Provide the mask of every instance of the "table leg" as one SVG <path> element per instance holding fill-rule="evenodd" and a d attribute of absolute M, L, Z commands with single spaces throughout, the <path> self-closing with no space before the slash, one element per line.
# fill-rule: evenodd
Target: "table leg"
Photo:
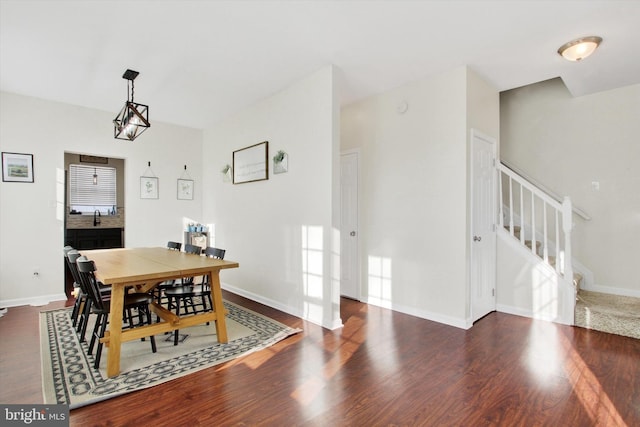
<path fill-rule="evenodd" d="M 112 377 L 118 375 L 120 370 L 120 357 L 121 345 L 122 323 L 124 299 L 124 285 L 113 284 L 111 288 L 111 297 L 110 306 L 109 325 L 110 337 L 107 347 L 108 351 L 107 356 L 107 376 Z"/>
<path fill-rule="evenodd" d="M 217 316 L 215 323 L 219 343 L 227 343 L 228 341 L 225 314 L 225 310 L 223 302 L 220 282 L 219 277 L 219 270 L 213 270 L 209 275 L 211 283 L 211 291 L 213 303 L 213 308 Z"/>

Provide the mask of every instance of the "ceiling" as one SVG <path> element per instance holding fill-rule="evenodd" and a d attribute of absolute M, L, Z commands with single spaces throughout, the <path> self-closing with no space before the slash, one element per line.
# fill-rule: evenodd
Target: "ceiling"
<path fill-rule="evenodd" d="M 0 0 L 0 90 L 112 112 L 115 117 L 127 97 L 127 82 L 120 77 L 128 67 L 141 73 L 135 81 L 135 101 L 150 105 L 150 120 L 204 129 L 332 63 L 339 69 L 341 101 L 343 105 L 397 86 L 467 65 L 501 91 L 561 76 L 574 97 L 640 83 L 640 1 L 518 1 L 203 1 L 62 1 Z M 605 39 L 594 55 L 578 63 L 567 62 L 556 53 L 559 46 L 572 39 L 593 34 Z"/>

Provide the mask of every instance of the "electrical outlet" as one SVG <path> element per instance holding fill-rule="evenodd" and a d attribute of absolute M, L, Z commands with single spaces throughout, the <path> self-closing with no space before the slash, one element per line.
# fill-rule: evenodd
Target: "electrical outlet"
<path fill-rule="evenodd" d="M 38 268 L 36 268 L 35 270 L 34 268 L 33 274 L 33 278 L 36 279 L 40 277 L 40 272 Z"/>

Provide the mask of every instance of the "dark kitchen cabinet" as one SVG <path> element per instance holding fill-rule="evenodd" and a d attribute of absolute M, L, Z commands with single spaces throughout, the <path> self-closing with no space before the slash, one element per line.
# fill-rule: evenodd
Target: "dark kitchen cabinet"
<path fill-rule="evenodd" d="M 90 228 L 85 229 L 66 229 L 65 238 L 65 244 L 79 250 L 119 248 L 123 247 L 123 237 L 124 229 L 120 228 Z M 65 293 L 69 298 L 73 289 L 73 278 L 65 259 Z"/>
<path fill-rule="evenodd" d="M 123 247 L 123 228 L 93 228 L 91 229 L 66 229 L 65 244 L 73 247 L 78 250 L 100 249 L 119 248 Z"/>

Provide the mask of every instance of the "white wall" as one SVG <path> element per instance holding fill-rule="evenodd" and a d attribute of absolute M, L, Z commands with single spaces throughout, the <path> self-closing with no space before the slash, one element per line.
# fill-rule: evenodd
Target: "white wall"
<path fill-rule="evenodd" d="M 468 280 L 467 271 L 468 241 L 467 194 L 468 178 L 467 152 L 470 126 L 475 125 L 483 132 L 497 137 L 498 93 L 493 91 L 493 101 L 486 102 L 489 92 L 466 67 L 461 67 L 445 74 L 404 85 L 386 93 L 343 107 L 341 149 L 361 149 L 360 219 L 362 295 L 366 301 L 411 314 L 460 327 L 468 327 Z M 396 109 L 403 101 L 409 105 L 404 115 Z M 478 107 L 487 109 L 487 113 L 473 113 Z"/>
<path fill-rule="evenodd" d="M 182 239 L 182 217 L 201 221 L 202 203 L 202 131 L 154 122 L 151 115 L 152 127 L 134 142 L 114 140 L 112 122 L 120 106 L 114 106 L 114 112 L 105 112 L 1 92 L 0 97 L 0 151 L 34 154 L 34 183 L 0 183 L 0 307 L 45 302 L 55 299 L 64 299 L 63 256 L 63 207 L 64 151 L 125 159 L 126 177 L 125 201 L 126 207 L 125 246 L 164 246 L 168 240 Z M 156 200 L 140 200 L 139 195 L 139 178 L 146 171 L 148 160 L 159 179 L 160 198 Z M 176 197 L 177 179 L 181 176 L 185 163 L 189 173 L 195 180 L 195 197 L 193 201 L 178 201 Z M 38 279 L 31 278 L 35 267 L 41 272 Z"/>
<path fill-rule="evenodd" d="M 568 298 L 575 299 L 574 291 L 572 285 L 565 283 L 556 273 L 553 268 L 532 253 L 504 230 L 498 230 L 497 249 L 497 255 L 499 262 L 497 286 L 497 311 L 566 324 L 573 324 L 573 310 L 566 311 L 566 307 L 573 307 L 573 303 Z"/>
<path fill-rule="evenodd" d="M 574 204 L 584 210 L 593 218 L 589 222 L 574 215 L 575 227 L 572 234 L 573 257 L 593 272 L 595 283 L 588 285 L 590 289 L 605 292 L 640 296 L 640 277 L 635 269 L 640 255 L 640 190 L 640 145 L 637 140 L 640 133 L 640 84 L 575 98 L 571 96 L 559 78 L 501 93 L 501 156 L 556 193 L 570 196 Z M 599 190 L 593 189 L 592 182 L 599 182 Z"/>
<path fill-rule="evenodd" d="M 339 138 L 337 134 L 338 101 L 335 95 L 335 72 L 333 67 L 327 67 L 237 114 L 233 117 L 204 132 L 203 158 L 204 162 L 203 180 L 206 188 L 203 207 L 205 221 L 215 225 L 215 246 L 227 249 L 226 258 L 239 262 L 241 268 L 225 271 L 221 277 L 225 288 L 327 327 L 334 328 L 341 325 L 339 314 L 339 279 L 335 282 L 335 244 L 339 244 L 338 226 L 339 194 L 336 190 L 339 175 Z M 269 140 L 269 180 L 239 184 L 223 182 L 221 172 L 224 165 L 232 163 L 232 151 Z M 279 149 L 288 153 L 289 171 L 283 174 L 273 174 L 273 157 Z M 304 238 L 308 238 L 312 250 L 305 252 Z"/>

